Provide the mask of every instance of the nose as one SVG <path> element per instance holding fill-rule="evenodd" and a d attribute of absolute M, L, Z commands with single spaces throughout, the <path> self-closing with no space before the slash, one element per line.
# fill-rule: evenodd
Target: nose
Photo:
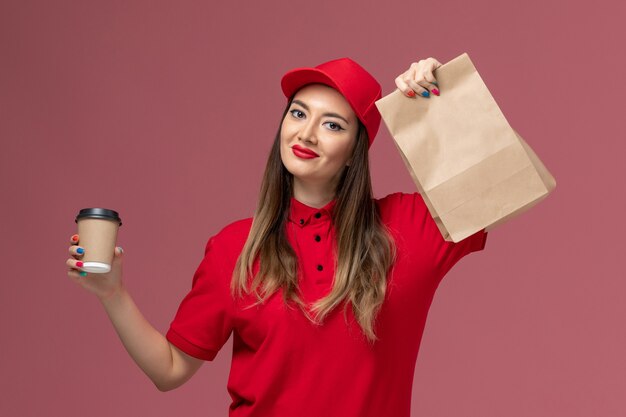
<path fill-rule="evenodd" d="M 316 123 L 312 120 L 308 120 L 301 124 L 301 128 L 298 132 L 298 140 L 305 141 L 313 143 L 317 143 L 316 130 Z"/>

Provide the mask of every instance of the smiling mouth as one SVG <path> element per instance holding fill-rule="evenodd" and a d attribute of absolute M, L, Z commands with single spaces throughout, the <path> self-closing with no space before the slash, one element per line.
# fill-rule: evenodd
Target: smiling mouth
<path fill-rule="evenodd" d="M 305 149 L 295 144 L 292 148 L 292 152 L 297 156 L 303 158 L 308 158 L 306 159 L 314 158 L 319 156 L 314 152 L 307 149 Z"/>

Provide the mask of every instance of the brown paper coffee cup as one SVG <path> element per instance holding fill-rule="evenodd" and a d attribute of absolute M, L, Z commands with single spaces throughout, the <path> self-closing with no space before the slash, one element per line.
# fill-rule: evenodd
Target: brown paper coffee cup
<path fill-rule="evenodd" d="M 80 246 L 85 249 L 82 261 L 83 265 L 82 270 L 92 273 L 105 273 L 110 272 L 116 243 L 118 230 L 122 223 L 117 211 L 101 208 L 86 208 L 81 209 L 75 220 L 78 226 L 78 233 L 80 241 Z"/>

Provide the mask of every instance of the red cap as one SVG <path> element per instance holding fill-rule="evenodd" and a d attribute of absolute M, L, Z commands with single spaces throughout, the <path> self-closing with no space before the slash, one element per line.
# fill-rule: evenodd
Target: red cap
<path fill-rule="evenodd" d="M 318 83 L 327 85 L 337 90 L 345 97 L 357 116 L 366 128 L 369 136 L 369 145 L 370 147 L 380 126 L 381 117 L 374 102 L 381 98 L 381 87 L 374 77 L 358 64 L 349 58 L 342 58 L 329 61 L 312 68 L 298 68 L 288 71 L 281 80 L 281 88 L 288 99 L 298 90 L 307 84 Z"/>

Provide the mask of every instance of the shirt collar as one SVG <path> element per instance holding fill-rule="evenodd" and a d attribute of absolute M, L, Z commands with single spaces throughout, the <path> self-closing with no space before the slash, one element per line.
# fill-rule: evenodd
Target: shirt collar
<path fill-rule="evenodd" d="M 296 224 L 302 226 L 311 223 L 326 221 L 332 218 L 332 211 L 336 204 L 336 198 L 335 198 L 321 208 L 315 208 L 307 205 L 297 200 L 292 195 L 291 200 L 289 220 L 290 220 Z"/>

